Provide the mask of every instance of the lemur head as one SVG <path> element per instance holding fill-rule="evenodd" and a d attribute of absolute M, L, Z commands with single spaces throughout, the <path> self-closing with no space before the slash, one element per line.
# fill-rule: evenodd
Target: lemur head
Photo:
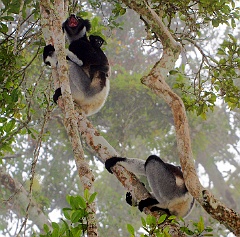
<path fill-rule="evenodd" d="M 90 35 L 89 38 L 89 40 L 91 44 L 94 48 L 99 48 L 103 45 L 104 41 L 100 36 L 92 35 Z"/>
<path fill-rule="evenodd" d="M 65 32 L 70 43 L 73 41 L 78 40 L 78 39 L 86 36 L 86 32 L 90 31 L 91 25 L 89 21 L 90 20 L 85 20 L 73 14 L 71 14 L 68 18 L 62 25 L 63 32 Z"/>

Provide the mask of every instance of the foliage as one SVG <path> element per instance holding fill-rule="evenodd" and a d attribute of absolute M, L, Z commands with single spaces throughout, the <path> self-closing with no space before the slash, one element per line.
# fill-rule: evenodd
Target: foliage
<path fill-rule="evenodd" d="M 237 107 L 240 108 L 240 92 L 239 85 L 235 85 L 234 81 L 238 81 L 236 80 L 240 78 L 239 70 L 240 66 L 240 46 L 238 41 L 232 34 L 228 34 L 228 39 L 229 40 L 225 39 L 218 49 L 217 55 L 219 56 L 217 63 L 219 66 L 219 68 L 214 68 L 212 71 L 212 85 L 219 95 L 224 98 L 224 100 L 232 110 Z"/>
<path fill-rule="evenodd" d="M 230 109 L 240 108 L 240 90 L 238 80 L 240 76 L 238 68 L 240 67 L 240 50 L 239 43 L 233 35 L 228 34 L 228 40 L 226 39 L 220 44 L 215 58 L 203 55 L 204 59 L 200 68 L 201 72 L 201 76 L 196 76 L 193 81 L 189 77 L 186 73 L 186 69 L 184 64 L 169 73 L 177 80 L 173 87 L 176 89 L 180 89 L 185 106 L 188 111 L 195 111 L 205 119 L 206 119 L 206 115 L 209 109 L 213 111 L 216 105 L 217 99 L 221 99 L 228 105 Z"/>
<path fill-rule="evenodd" d="M 211 47 L 208 41 L 214 41 L 214 37 L 210 36 L 216 32 L 215 29 L 219 28 L 218 31 L 223 28 L 223 25 L 227 26 L 230 32 L 236 27 L 240 17 L 239 10 L 239 6 L 236 6 L 234 1 L 224 0 L 220 1 L 216 0 L 210 2 L 206 0 L 198 1 L 191 1 L 187 0 L 183 1 L 166 1 L 152 0 L 149 4 L 159 15 L 163 17 L 163 21 L 171 32 L 176 41 L 180 42 L 184 50 L 188 52 L 192 50 L 199 51 L 195 57 L 188 53 L 186 54 L 187 59 L 193 61 L 186 64 L 182 63 L 182 65 L 174 71 L 177 71 L 175 88 L 181 89 L 182 94 L 182 98 L 188 111 L 194 111 L 203 118 L 206 119 L 206 115 L 209 110 L 213 110 L 218 100 L 223 100 L 228 105 L 230 109 L 239 108 L 240 94 L 239 86 L 236 80 L 240 78 L 239 71 L 239 43 L 233 35 L 229 33 L 229 38 L 224 38 L 213 44 L 217 48 L 213 48 L 216 53 L 211 53 Z M 155 46 L 154 42 L 160 41 L 156 33 L 157 29 L 153 29 L 145 22 L 148 32 L 149 45 Z M 124 6 L 119 6 L 114 0 L 113 2 L 115 7 L 120 9 L 120 7 L 124 9 Z M 144 5 L 143 1 L 138 1 L 139 5 Z M 100 1 L 94 1 L 96 5 Z"/>
<path fill-rule="evenodd" d="M 14 56 L 13 51 L 13 42 L 2 42 L 0 45 L 0 49 L 2 53 L 0 55 L 0 62 L 1 66 L 0 71 L 0 86 L 1 84 L 0 92 L 1 90 L 0 97 L 0 108 L 1 112 L 0 123 L 0 135 L 1 139 L 0 146 L 0 150 L 5 151 L 11 151 L 10 143 L 15 139 L 13 135 L 19 132 L 18 126 L 16 121 L 22 117 L 20 110 L 26 106 L 21 102 L 21 92 L 19 88 L 20 81 L 19 80 L 20 72 L 17 72 L 18 69 L 20 71 L 21 64 L 20 64 L 22 57 L 20 56 Z"/>
<path fill-rule="evenodd" d="M 171 216 L 167 217 L 166 213 L 158 218 L 157 220 L 154 216 L 150 215 L 147 216 L 146 219 L 142 218 L 142 228 L 148 233 L 146 234 L 141 234 L 141 237 L 170 237 L 169 230 L 169 226 L 167 225 L 174 225 L 178 227 L 181 231 L 189 236 L 214 236 L 209 232 L 213 232 L 211 227 L 205 227 L 204 222 L 202 217 L 200 217 L 199 222 L 194 222 L 193 224 L 193 228 L 192 230 L 188 227 L 183 219 L 177 220 L 176 216 Z M 135 231 L 131 224 L 127 224 L 127 228 L 131 236 L 131 237 L 135 237 Z M 182 225 L 182 221 L 183 223 L 185 225 Z"/>
<path fill-rule="evenodd" d="M 69 203 L 70 207 L 71 208 L 63 208 L 63 212 L 65 219 L 61 219 L 61 223 L 59 224 L 55 222 L 52 222 L 52 230 L 50 230 L 48 226 L 44 224 L 44 230 L 47 234 L 41 234 L 40 237 L 57 237 L 62 236 L 71 237 L 84 235 L 84 234 L 87 229 L 87 224 L 88 224 L 87 220 L 89 213 L 87 212 L 87 208 L 89 204 L 90 204 L 95 200 L 97 193 L 93 193 L 91 196 L 88 191 L 89 190 L 85 190 L 84 193 L 84 197 L 80 196 L 67 196 L 67 202 Z"/>
<path fill-rule="evenodd" d="M 29 35 L 35 31 L 32 25 L 27 26 L 28 30 L 24 34 L 25 37 L 20 37 L 17 33 L 17 27 L 15 21 L 14 14 L 19 14 L 21 6 L 20 1 L 13 0 L 11 1 L 2 1 L 3 5 L 0 11 L 0 66 L 0 112 L 1 110 L 0 119 L 0 157 L 7 152 L 12 152 L 11 144 L 14 142 L 17 134 L 21 134 L 32 133 L 32 132 L 27 126 L 31 119 L 30 114 L 30 107 L 31 89 L 23 93 L 21 89 L 25 81 L 26 72 L 37 55 L 32 58 L 30 55 L 26 56 L 26 47 L 31 41 Z M 27 18 L 27 10 L 30 3 L 33 8 L 37 4 L 30 1 L 24 1 L 21 11 L 23 17 Z M 35 15 L 35 10 L 30 14 Z M 34 50 L 31 46 L 32 54 Z M 29 100 L 25 101 L 27 97 Z"/>

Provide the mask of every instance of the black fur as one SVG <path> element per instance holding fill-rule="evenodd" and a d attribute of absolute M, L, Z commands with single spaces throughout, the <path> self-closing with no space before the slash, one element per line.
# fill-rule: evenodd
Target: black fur
<path fill-rule="evenodd" d="M 151 211 L 155 211 L 160 210 L 165 211 L 169 215 L 175 215 L 179 217 L 184 217 L 188 215 L 192 209 L 194 204 L 194 198 L 190 194 L 187 189 L 184 181 L 183 174 L 180 167 L 165 162 L 159 157 L 151 154 L 145 162 L 143 160 L 118 157 L 113 157 L 107 160 L 105 166 L 108 171 L 112 174 L 111 168 L 119 162 L 119 164 L 125 167 L 128 171 L 132 172 L 136 175 L 142 175 L 147 177 L 147 180 L 152 192 L 152 198 L 148 198 L 140 201 L 137 206 L 141 212 L 145 207 L 149 207 Z M 126 193 L 126 200 L 129 205 L 133 205 L 134 201 L 130 192 Z"/>
<path fill-rule="evenodd" d="M 145 207 L 147 207 L 155 205 L 159 203 L 155 198 L 146 198 L 148 199 L 141 200 L 139 203 L 138 207 L 141 212 L 142 212 Z"/>
<path fill-rule="evenodd" d="M 75 54 L 83 63 L 83 68 L 88 70 L 90 79 L 92 80 L 96 73 L 99 71 L 100 73 L 99 77 L 101 78 L 103 86 L 105 86 L 105 81 L 109 71 L 109 65 L 108 60 L 106 56 L 100 47 L 101 47 L 104 41 L 100 36 L 95 36 L 91 35 L 88 41 L 86 34 L 85 35 L 71 42 L 69 46 L 69 50 Z M 63 24 L 63 28 L 67 33 L 67 34 L 71 36 L 79 34 L 85 25 L 87 31 L 89 31 L 91 26 L 89 21 L 81 18 L 74 15 L 71 15 Z M 75 21 L 77 25 L 73 29 L 69 24 L 70 21 Z"/>
<path fill-rule="evenodd" d="M 43 55 L 43 59 L 46 65 L 47 65 L 51 66 L 50 62 L 47 61 L 46 63 L 45 61 L 48 56 L 52 57 L 53 53 L 55 52 L 55 48 L 50 44 L 44 47 Z"/>
<path fill-rule="evenodd" d="M 104 41 L 100 36 L 90 35 L 89 38 L 89 40 L 91 44 L 94 48 L 99 48 L 103 45 Z"/>
<path fill-rule="evenodd" d="M 125 199 L 127 203 L 131 206 L 133 205 L 132 198 L 132 196 L 130 192 L 127 192 L 126 194 L 126 198 Z"/>
<path fill-rule="evenodd" d="M 112 167 L 116 165 L 117 162 L 121 161 L 125 161 L 126 158 L 114 157 L 111 158 L 106 160 L 105 164 L 105 168 L 107 169 L 109 173 L 113 173 L 111 169 Z"/>
<path fill-rule="evenodd" d="M 63 32 L 66 31 L 70 38 L 77 35 L 82 31 L 84 27 L 86 27 L 86 31 L 89 32 L 91 28 L 91 25 L 89 20 L 87 19 L 84 20 L 84 19 L 73 14 L 71 14 L 69 18 L 62 24 L 62 28 Z M 75 27 L 70 25 L 72 24 L 70 23 L 74 23 L 75 25 Z M 85 34 L 84 39 L 86 36 Z"/>
<path fill-rule="evenodd" d="M 58 99 L 62 94 L 61 91 L 61 88 L 57 88 L 59 89 L 56 89 L 54 94 L 53 96 L 53 100 L 56 104 Z"/>
<path fill-rule="evenodd" d="M 100 36 L 91 36 L 91 42 L 87 37 L 86 32 L 90 31 L 91 25 L 89 20 L 85 20 L 72 14 L 62 25 L 62 29 L 66 34 L 70 43 L 68 51 L 66 52 L 67 56 L 67 60 L 69 60 L 69 66 L 70 84 L 73 100 L 82 107 L 87 116 L 91 115 L 99 111 L 104 104 L 109 91 L 109 81 L 106 80 L 109 75 L 109 64 L 106 56 L 100 47 L 101 47 L 104 41 Z M 52 45 L 47 45 L 44 49 L 43 55 L 44 61 L 49 66 L 51 62 L 57 65 L 57 59 L 54 53 L 55 49 Z M 56 102 L 61 94 L 61 90 L 59 87 L 54 94 L 54 101 Z"/>

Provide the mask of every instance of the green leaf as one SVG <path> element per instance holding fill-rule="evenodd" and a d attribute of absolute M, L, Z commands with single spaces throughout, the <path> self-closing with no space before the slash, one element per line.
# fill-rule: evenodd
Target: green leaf
<path fill-rule="evenodd" d="M 59 230 L 57 229 L 55 229 L 52 231 L 52 235 L 50 236 L 55 237 L 59 237 Z"/>
<path fill-rule="evenodd" d="M 58 223 L 54 222 L 52 222 L 52 227 L 55 229 L 59 229 L 59 227 Z"/>
<path fill-rule="evenodd" d="M 14 127 L 16 122 L 15 119 L 10 120 L 4 127 L 4 131 L 5 129 L 6 133 L 9 133 Z"/>
<path fill-rule="evenodd" d="M 141 218 L 142 226 L 145 227 L 146 226 L 146 222 L 144 218 L 142 216 Z"/>
<path fill-rule="evenodd" d="M 88 206 L 87 205 L 86 202 L 83 197 L 79 196 L 75 197 L 75 199 L 74 203 L 78 208 L 79 206 L 84 209 Z"/>
<path fill-rule="evenodd" d="M 74 237 L 75 236 L 83 236 L 81 235 L 82 233 L 82 226 L 83 228 L 82 224 L 76 227 L 71 229 L 71 231 Z"/>
<path fill-rule="evenodd" d="M 70 206 L 74 209 L 78 209 L 79 208 L 78 201 L 77 203 L 76 197 L 72 196 L 71 195 L 69 200 L 70 202 Z"/>
<path fill-rule="evenodd" d="M 84 197 L 87 201 L 89 198 L 89 191 L 90 190 L 86 189 L 84 191 Z"/>
<path fill-rule="evenodd" d="M 212 23 L 213 27 L 218 27 L 219 25 L 219 21 L 214 19 L 213 18 Z"/>
<path fill-rule="evenodd" d="M 207 232 L 212 232 L 213 230 L 213 228 L 211 227 L 206 227 L 205 230 Z"/>
<path fill-rule="evenodd" d="M 69 229 L 69 226 L 67 222 L 65 220 L 61 219 L 61 221 L 62 221 L 64 225 L 63 226 L 63 230 L 64 228 L 66 233 Z"/>
<path fill-rule="evenodd" d="M 188 235 L 194 235 L 194 232 L 189 229 L 187 228 L 189 227 L 187 227 L 183 226 L 185 227 L 180 227 L 180 230 Z"/>
<path fill-rule="evenodd" d="M 204 221 L 201 215 L 199 222 L 197 224 L 197 228 L 200 234 L 201 233 L 204 231 Z"/>
<path fill-rule="evenodd" d="M 84 213 L 86 213 L 82 210 L 76 210 L 75 212 L 74 210 L 71 216 L 71 222 L 73 223 L 80 222 L 78 221 L 84 217 Z"/>
<path fill-rule="evenodd" d="M 70 206 L 70 204 L 71 196 L 69 195 L 67 195 L 66 198 L 66 200 Z"/>
<path fill-rule="evenodd" d="M 133 236 L 135 236 L 134 233 L 135 231 L 132 225 L 131 224 L 127 224 L 127 229 L 129 233 Z"/>
<path fill-rule="evenodd" d="M 160 216 L 158 220 L 158 224 L 160 224 L 164 222 L 166 220 L 167 214 L 164 214 Z"/>
<path fill-rule="evenodd" d="M 12 100 L 13 102 L 17 102 L 19 97 L 19 91 L 16 89 L 14 89 L 11 94 Z"/>
<path fill-rule="evenodd" d="M 8 31 L 8 26 L 6 24 L 2 23 L 0 23 L 0 31 L 3 33 L 7 33 Z"/>
<path fill-rule="evenodd" d="M 47 233 L 49 232 L 49 226 L 45 224 L 43 226 L 44 231 Z"/>
<path fill-rule="evenodd" d="M 64 208 L 62 209 L 64 217 L 68 220 L 70 220 L 70 211 L 73 209 L 69 208 Z"/>
<path fill-rule="evenodd" d="M 0 123 L 3 123 L 7 121 L 8 120 L 4 117 L 0 117 Z"/>
<path fill-rule="evenodd" d="M 99 18 L 98 17 L 94 17 L 91 22 L 92 27 L 97 27 L 99 24 Z"/>
<path fill-rule="evenodd" d="M 151 224 L 156 225 L 156 218 L 153 216 L 152 215 L 148 215 L 146 218 L 146 223 L 149 225 L 153 225 Z"/>
<path fill-rule="evenodd" d="M 176 216 L 172 215 L 167 218 L 170 220 L 175 220 L 176 218 Z"/>
<path fill-rule="evenodd" d="M 10 5 L 9 6 L 8 11 L 9 13 L 13 13 L 18 14 L 20 9 L 20 1 L 18 0 L 12 0 Z"/>
<path fill-rule="evenodd" d="M 235 43 L 237 43 L 237 39 L 231 34 L 228 34 L 229 38 Z"/>
<path fill-rule="evenodd" d="M 91 204 L 95 199 L 97 195 L 97 192 L 94 192 L 90 197 L 88 201 L 89 204 Z"/>

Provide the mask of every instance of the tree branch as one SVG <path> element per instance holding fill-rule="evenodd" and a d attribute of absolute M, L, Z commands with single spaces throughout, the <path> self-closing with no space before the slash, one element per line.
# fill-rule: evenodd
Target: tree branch
<path fill-rule="evenodd" d="M 89 146 L 96 151 L 101 162 L 104 163 L 107 159 L 116 156 L 120 156 L 116 151 L 105 139 L 93 126 L 87 118 L 80 113 L 82 112 L 76 111 L 76 116 L 78 119 L 78 125 L 79 131 L 81 135 L 86 141 Z M 113 167 L 113 172 L 117 178 L 129 192 L 131 192 L 136 199 L 140 200 L 145 199 L 152 196 L 151 195 L 138 179 L 136 176 L 128 171 L 122 166 L 117 164 L 117 165 Z M 151 211 L 146 208 L 145 212 L 147 215 Z"/>
<path fill-rule="evenodd" d="M 209 191 L 205 190 L 200 183 L 194 166 L 188 122 L 184 105 L 180 97 L 172 91 L 172 90 L 165 81 L 168 72 L 174 68 L 175 63 L 179 56 L 181 47 L 176 43 L 163 23 L 161 18 L 150 8 L 144 0 L 135 1 L 127 0 L 123 0 L 124 3 L 143 17 L 152 28 L 160 39 L 163 45 L 163 54 L 161 58 L 152 69 L 148 76 L 142 78 L 142 83 L 149 87 L 154 93 L 163 98 L 170 107 L 173 114 L 177 140 L 177 146 L 181 165 L 186 185 L 189 191 L 207 212 L 215 219 L 226 226 L 226 227 L 237 235 L 240 235 L 240 215 L 228 208 L 213 196 Z"/>
<path fill-rule="evenodd" d="M 88 189 L 91 195 L 94 191 L 94 185 L 93 187 L 94 178 L 93 174 L 88 164 L 84 159 L 84 154 L 80 140 L 80 137 L 78 132 L 77 119 L 75 116 L 74 106 L 71 94 L 68 75 L 68 66 L 66 61 L 65 48 L 65 40 L 64 36 L 62 32 L 62 23 L 65 17 L 65 12 L 64 12 L 67 8 L 63 0 L 55 0 L 53 8 L 49 0 L 42 0 L 40 4 L 41 6 L 42 24 L 45 40 L 48 44 L 52 42 L 55 48 L 57 56 L 58 63 L 58 67 L 53 70 L 53 76 L 55 83 L 55 85 L 60 84 L 62 93 L 62 100 L 59 100 L 58 104 L 62 111 L 64 115 L 64 124 L 69 138 L 71 142 L 74 155 L 75 161 L 80 179 L 83 185 L 84 189 Z M 94 202 L 88 205 L 87 210 L 89 214 L 87 218 L 88 219 L 87 232 L 88 236 L 98 236 L 97 226 L 96 221 L 96 215 L 95 217 L 96 209 Z M 51 27 L 47 22 L 51 22 Z"/>
<path fill-rule="evenodd" d="M 0 168 L 0 184 L 4 186 L 7 190 L 9 190 L 12 195 L 8 200 L 4 200 L 3 202 L 7 204 L 12 203 L 16 204 L 11 207 L 11 208 L 14 212 L 18 213 L 19 210 L 26 210 L 29 203 L 29 195 L 28 193 L 21 183 L 14 179 L 2 168 Z M 31 204 L 28 210 L 29 216 L 30 219 L 37 225 L 41 232 L 42 230 L 43 232 L 43 225 L 46 224 L 50 229 L 52 228 L 50 222 L 39 207 L 38 206 L 38 205 L 34 199 L 31 199 Z"/>

